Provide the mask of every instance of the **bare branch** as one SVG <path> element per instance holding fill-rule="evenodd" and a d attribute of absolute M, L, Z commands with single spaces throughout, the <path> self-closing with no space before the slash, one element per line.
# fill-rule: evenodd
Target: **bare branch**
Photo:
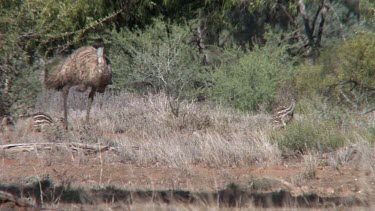
<path fill-rule="evenodd" d="M 313 42 L 313 36 L 311 27 L 309 18 L 306 11 L 305 4 L 303 0 L 298 0 L 297 4 L 298 4 L 299 11 L 302 17 L 304 22 L 305 32 L 308 38 L 310 46 Z"/>
<path fill-rule="evenodd" d="M 295 31 L 295 35 L 294 37 L 298 39 L 301 43 L 304 43 L 301 35 L 298 29 L 298 24 L 296 19 L 292 17 L 292 16 L 288 10 L 287 10 L 283 4 L 279 4 L 278 3 L 279 7 L 283 13 L 287 16 L 289 20 L 293 25 L 296 30 Z"/>
<path fill-rule="evenodd" d="M 312 33 L 314 33 L 315 29 L 316 22 L 319 16 L 320 12 L 322 9 L 324 4 L 324 0 L 322 0 L 322 3 L 320 4 L 318 9 L 314 17 L 312 27 Z"/>
<path fill-rule="evenodd" d="M 325 21 L 326 17 L 327 7 L 325 6 L 323 6 L 321 14 L 321 18 L 319 26 L 318 31 L 317 39 L 315 44 L 317 45 L 315 46 L 321 46 L 321 44 L 324 28 Z"/>

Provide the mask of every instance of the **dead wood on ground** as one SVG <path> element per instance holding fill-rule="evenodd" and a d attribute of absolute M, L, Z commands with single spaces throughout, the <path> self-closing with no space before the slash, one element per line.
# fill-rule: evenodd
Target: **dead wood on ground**
<path fill-rule="evenodd" d="M 83 152 L 84 155 L 89 155 L 106 152 L 106 151 L 110 152 L 114 152 L 116 154 L 120 153 L 117 151 L 119 150 L 114 147 L 107 146 L 98 144 L 94 145 L 85 144 L 79 143 L 22 143 L 18 144 L 12 144 L 0 145 L 0 153 L 16 153 L 36 151 L 50 151 L 53 149 L 60 149 L 67 150 L 73 152 Z"/>

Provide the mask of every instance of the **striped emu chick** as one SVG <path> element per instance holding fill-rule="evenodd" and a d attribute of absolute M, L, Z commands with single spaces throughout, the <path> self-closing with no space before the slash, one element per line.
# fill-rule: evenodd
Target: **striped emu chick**
<path fill-rule="evenodd" d="M 31 115 L 32 120 L 33 128 L 34 131 L 41 132 L 44 128 L 49 127 L 54 123 L 53 119 L 48 115 L 44 113 L 40 112 L 36 113 Z"/>
<path fill-rule="evenodd" d="M 112 83 L 112 73 L 111 66 L 106 58 L 104 54 L 104 43 L 102 39 L 95 40 L 94 46 L 85 46 L 78 49 L 68 58 L 63 61 L 55 68 L 52 71 L 45 81 L 47 87 L 58 90 L 62 90 L 64 117 L 64 126 L 66 130 L 68 129 L 67 100 L 70 88 L 74 86 L 79 86 L 78 91 L 84 92 L 91 86 L 91 90 L 88 97 L 86 112 L 86 122 L 88 125 L 91 105 L 93 101 L 96 92 L 103 93 L 105 90 L 106 86 Z"/>
<path fill-rule="evenodd" d="M 293 120 L 296 103 L 295 99 L 292 99 L 290 105 L 288 106 L 284 106 L 278 107 L 275 111 L 272 119 L 272 123 L 282 128 L 285 128 L 287 123 L 288 124 Z"/>

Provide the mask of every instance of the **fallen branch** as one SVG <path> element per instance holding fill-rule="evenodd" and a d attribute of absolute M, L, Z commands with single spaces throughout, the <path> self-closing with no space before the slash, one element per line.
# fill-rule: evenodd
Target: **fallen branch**
<path fill-rule="evenodd" d="M 100 153 L 107 151 L 111 151 L 117 154 L 120 152 L 116 148 L 102 145 L 91 145 L 79 143 L 21 143 L 19 144 L 12 144 L 0 145 L 0 152 L 3 153 L 15 153 L 26 152 L 37 151 L 41 150 L 48 151 L 52 150 L 54 148 L 67 149 L 72 152 L 77 152 L 81 151 L 86 155 L 90 155 Z"/>
<path fill-rule="evenodd" d="M 100 153 L 107 151 L 114 151 L 112 152 L 118 153 L 118 150 L 113 147 L 98 145 L 92 145 L 77 143 L 71 143 L 67 144 L 67 146 L 70 150 L 74 151 L 78 151 L 77 152 L 81 150 L 87 155 L 93 154 Z"/>

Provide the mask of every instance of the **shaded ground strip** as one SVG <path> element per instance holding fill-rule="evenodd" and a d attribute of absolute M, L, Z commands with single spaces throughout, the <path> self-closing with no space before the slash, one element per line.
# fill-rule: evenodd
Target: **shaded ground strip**
<path fill-rule="evenodd" d="M 19 207 L 25 206 L 30 207 L 41 207 L 45 204 L 56 203 L 68 203 L 85 204 L 116 203 L 120 202 L 125 204 L 148 203 L 183 204 L 202 205 L 212 205 L 222 207 L 247 207 L 252 206 L 265 208 L 276 207 L 299 207 L 316 208 L 339 207 L 346 207 L 359 206 L 365 207 L 369 206 L 368 200 L 358 198 L 353 196 L 345 197 L 323 197 L 313 193 L 305 193 L 294 197 L 289 191 L 282 189 L 277 191 L 267 192 L 257 192 L 253 190 L 245 189 L 233 184 L 222 190 L 215 192 L 198 192 L 175 190 L 156 191 L 146 190 L 138 190 L 132 191 L 110 187 L 95 189 L 72 188 L 61 186 L 55 187 L 52 181 L 48 180 L 43 180 L 32 185 L 26 186 L 14 186 L 0 185 L 0 191 L 4 194 L 0 194 L 0 208 L 6 205 L 8 208 L 10 203 Z M 25 197 L 30 202 L 25 203 Z"/>

